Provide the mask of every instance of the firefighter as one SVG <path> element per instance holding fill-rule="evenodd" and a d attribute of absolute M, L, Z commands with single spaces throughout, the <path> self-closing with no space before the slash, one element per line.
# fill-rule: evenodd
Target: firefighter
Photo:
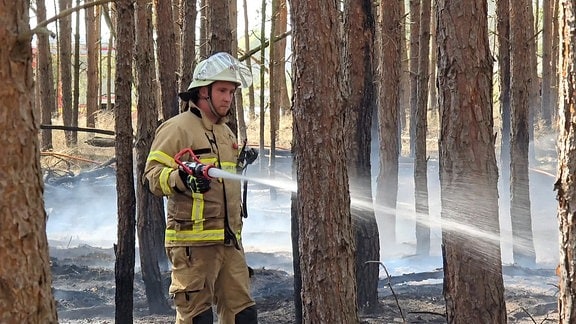
<path fill-rule="evenodd" d="M 237 87 L 248 87 L 253 80 L 249 69 L 228 53 L 219 52 L 200 62 L 194 70 L 193 79 L 186 92 L 180 93 L 179 97 L 187 104 L 187 108 L 178 115 L 162 123 L 158 128 L 146 163 L 145 174 L 150 189 L 155 195 L 167 196 L 167 224 L 165 236 L 166 251 L 172 265 L 170 292 L 176 307 L 176 324 L 213 324 L 212 305 L 216 306 L 219 324 L 248 324 L 257 323 L 257 313 L 255 303 L 250 292 L 250 279 L 241 240 L 242 225 L 241 186 L 240 181 L 223 178 L 212 178 L 201 172 L 188 172 L 173 158 L 184 149 L 192 149 L 194 159 L 201 165 L 209 165 L 236 174 L 238 165 L 245 165 L 247 155 L 250 163 L 255 159 L 255 150 L 248 154 L 240 151 L 235 135 L 226 124 Z"/>

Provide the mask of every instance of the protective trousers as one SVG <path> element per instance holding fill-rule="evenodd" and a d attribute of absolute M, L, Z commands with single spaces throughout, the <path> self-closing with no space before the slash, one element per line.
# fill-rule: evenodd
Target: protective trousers
<path fill-rule="evenodd" d="M 257 323 L 255 304 L 250 295 L 248 268 L 245 261 L 243 250 L 238 250 L 234 246 L 216 245 L 211 246 L 189 247 L 170 247 L 166 249 L 172 264 L 172 281 L 168 292 L 173 296 L 176 309 L 176 324 L 199 324 L 210 323 L 211 311 L 212 304 L 216 304 L 219 324 L 250 324 Z"/>

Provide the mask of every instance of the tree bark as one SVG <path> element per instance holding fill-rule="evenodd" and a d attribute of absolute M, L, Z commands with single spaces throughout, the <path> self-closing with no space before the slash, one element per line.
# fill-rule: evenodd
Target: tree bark
<path fill-rule="evenodd" d="M 507 318 L 504 297 L 501 260 L 500 241 L 492 237 L 499 237 L 498 200 L 497 182 L 498 176 L 495 154 L 492 109 L 492 58 L 489 47 L 487 19 L 487 1 L 468 0 L 464 1 L 438 0 L 437 40 L 439 47 L 438 89 L 441 114 L 441 132 L 439 140 L 443 254 L 444 262 L 444 291 L 448 323 L 506 323 Z"/>
<path fill-rule="evenodd" d="M 348 171 L 349 183 L 351 195 L 360 204 L 352 204 L 351 209 L 357 249 L 355 259 L 356 280 L 358 289 L 357 298 L 357 303 L 359 310 L 367 313 L 374 312 L 378 305 L 378 286 L 379 264 L 370 262 L 380 260 L 378 228 L 373 207 L 371 172 L 371 129 L 373 114 L 376 108 L 376 87 L 373 81 L 375 74 L 374 42 L 376 30 L 375 16 L 371 1 L 365 1 L 344 1 L 344 35 L 345 43 L 344 52 L 345 73 L 341 79 L 347 84 L 347 100 L 345 106 L 348 107 L 345 129 L 349 130 L 349 135 L 345 139 L 345 149 L 349 166 Z"/>
<path fill-rule="evenodd" d="M 553 46 L 552 40 L 555 34 L 553 34 L 553 22 L 552 22 L 554 6 L 552 5 L 553 0 L 543 0 L 543 20 L 542 43 L 542 71 L 541 108 L 542 120 L 545 128 L 549 129 L 552 123 L 551 114 L 551 110 L 554 108 L 551 106 L 552 86 L 552 78 L 555 77 L 551 73 L 552 66 Z"/>
<path fill-rule="evenodd" d="M 532 29 L 527 27 L 527 21 L 531 27 L 533 21 L 531 7 L 522 2 L 510 1 L 510 10 L 511 84 L 511 133 L 510 206 L 510 213 L 512 222 L 513 246 L 513 252 L 514 262 L 523 266 L 533 266 L 536 261 L 532 229 L 529 188 L 529 145 L 530 137 L 529 133 L 530 123 L 530 111 L 534 80 L 531 65 L 526 63 L 531 61 L 531 47 L 533 46 Z"/>
<path fill-rule="evenodd" d="M 428 104 L 429 76 L 430 33 L 431 11 L 431 0 L 421 0 L 420 13 L 419 47 L 418 62 L 417 89 L 415 131 L 415 143 L 414 150 L 415 154 L 414 167 L 415 199 L 416 223 L 416 254 L 426 256 L 430 255 L 430 227 L 429 214 L 427 170 L 427 143 L 426 143 L 428 127 L 427 117 L 428 109 L 427 102 Z"/>
<path fill-rule="evenodd" d="M 414 158 L 415 154 L 416 126 L 417 92 L 418 74 L 418 56 L 420 45 L 419 46 L 420 23 L 420 6 L 421 0 L 409 0 L 410 15 L 409 13 L 410 21 L 410 55 L 409 60 L 410 82 L 410 99 L 409 122 L 409 156 Z"/>
<path fill-rule="evenodd" d="M 72 52 L 71 37 L 71 18 L 69 15 L 61 18 L 59 25 L 59 43 L 60 47 L 59 51 L 60 63 L 60 78 L 62 105 L 62 112 L 63 124 L 66 126 L 73 126 L 72 83 L 72 63 L 71 56 Z M 65 131 L 65 139 L 67 147 L 71 147 L 75 144 L 74 137 L 74 133 L 71 131 Z M 63 11 L 72 7 L 72 0 L 59 0 L 59 10 Z"/>
<path fill-rule="evenodd" d="M 136 18 L 135 22 L 136 30 L 135 38 L 137 51 L 135 59 L 137 74 L 137 110 L 138 116 L 135 146 L 137 179 L 136 187 L 137 207 L 137 228 L 142 278 L 145 285 L 149 311 L 154 314 L 161 314 L 169 312 L 171 308 L 164 296 L 167 287 L 163 287 L 160 263 L 166 268 L 168 261 L 164 248 L 165 220 L 163 198 L 154 196 L 148 189 L 143 175 L 146 162 L 158 122 L 158 112 L 155 106 L 156 101 L 153 81 L 156 77 L 154 57 L 152 11 L 149 0 L 138 0 L 136 4 Z"/>
<path fill-rule="evenodd" d="M 576 112 L 575 108 L 576 96 L 576 88 L 574 82 L 576 75 L 576 44 L 574 40 L 576 36 L 576 25 L 575 21 L 576 5 L 573 1 L 563 0 L 561 4 L 560 17 L 561 56 L 562 78 L 561 82 L 562 88 L 562 98 L 559 113 L 559 122 L 560 128 L 559 141 L 558 176 L 555 187 L 559 204 L 558 214 L 560 233 L 560 258 L 559 265 L 560 275 L 558 303 L 559 317 L 559 323 L 567 324 L 576 322 L 576 266 L 574 262 L 574 257 L 576 242 L 574 223 L 576 200 L 576 185 L 574 175 L 576 171 L 576 131 Z"/>
<path fill-rule="evenodd" d="M 115 281 L 116 285 L 115 300 L 115 323 L 133 323 L 133 293 L 135 254 L 135 210 L 136 206 L 134 187 L 133 162 L 133 135 L 131 111 L 131 97 L 132 63 L 134 52 L 134 2 L 130 0 L 116 0 L 117 16 L 117 42 L 116 75 L 115 81 L 116 99 L 114 113 L 115 119 L 117 171 L 118 243 L 115 247 L 116 256 L 115 269 Z"/>
<path fill-rule="evenodd" d="M 394 63 L 399 61 L 401 57 L 401 48 L 397 45 L 402 43 L 400 10 L 401 1 L 387 1 L 382 3 L 380 10 L 381 37 L 379 69 L 381 73 L 378 78 L 381 82 L 379 88 L 378 100 L 379 150 L 379 171 L 377 179 L 376 197 L 375 201 L 377 217 L 381 220 L 381 236 L 388 240 L 382 245 L 393 250 L 396 241 L 396 205 L 398 190 L 399 128 L 399 121 L 398 114 L 400 99 L 400 94 L 398 86 L 400 81 L 400 65 Z"/>
<path fill-rule="evenodd" d="M 52 282 L 46 230 L 47 217 L 44 207 L 39 148 L 39 116 L 33 107 L 34 88 L 31 37 L 19 41 L 20 34 L 29 32 L 29 1 L 0 1 L 0 42 L 2 46 L 0 53 L 0 72 L 3 84 L 0 93 L 0 143 L 2 150 L 0 157 L 0 197 L 0 260 L 0 310 L 0 321 L 4 323 L 58 323 L 55 303 L 51 289 Z"/>
<path fill-rule="evenodd" d="M 345 110 L 338 78 L 341 66 L 340 25 L 337 3 L 333 1 L 309 1 L 293 0 L 291 8 L 291 15 L 293 30 L 294 69 L 295 85 L 293 113 L 296 142 L 294 159 L 298 161 L 297 180 L 297 197 L 298 201 L 300 265 L 302 278 L 303 323 L 359 323 L 356 305 L 356 286 L 354 270 L 354 256 L 355 250 L 350 211 L 350 202 L 344 139 Z M 318 65 L 318 53 L 322 53 L 324 64 Z"/>
<path fill-rule="evenodd" d="M 52 113 L 55 107 L 54 82 L 52 67 L 52 57 L 48 33 L 41 33 L 37 35 L 38 39 L 38 69 L 37 86 L 39 90 L 39 95 L 37 99 L 39 101 L 42 119 L 41 117 L 42 124 L 48 125 L 52 125 Z M 46 129 L 41 131 L 41 151 L 51 150 L 53 148 L 52 141 L 52 130 Z M 36 8 L 37 20 L 42 21 L 46 20 L 46 8 L 44 0 L 36 0 Z"/>
<path fill-rule="evenodd" d="M 156 22 L 157 42 L 156 53 L 159 65 L 158 69 L 159 73 L 159 82 L 161 93 L 162 115 L 164 121 L 178 114 L 179 113 L 178 96 L 177 72 L 179 71 L 179 67 L 177 58 L 179 54 L 175 47 L 176 39 L 174 27 L 173 23 L 164 23 L 172 21 L 172 10 L 171 1 L 163 0 L 154 0 L 156 11 Z"/>
<path fill-rule="evenodd" d="M 87 71 L 86 80 L 87 84 L 86 93 L 86 127 L 95 127 L 96 123 L 96 114 L 98 110 L 98 101 L 99 79 L 98 64 L 100 56 L 99 52 L 100 36 L 98 32 L 96 17 L 96 8 L 90 6 L 85 9 L 86 21 L 86 35 L 87 57 Z"/>

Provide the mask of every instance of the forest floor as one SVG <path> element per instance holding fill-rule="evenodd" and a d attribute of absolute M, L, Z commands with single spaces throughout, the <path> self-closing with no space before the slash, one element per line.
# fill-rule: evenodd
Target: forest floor
<path fill-rule="evenodd" d="M 76 245 L 52 239 L 49 233 L 53 291 L 57 303 L 59 323 L 114 323 L 115 280 L 114 275 L 114 254 L 112 248 L 82 244 Z M 446 323 L 444 299 L 442 293 L 442 268 L 423 270 L 414 267 L 396 273 L 389 277 L 381 276 L 379 287 L 379 306 L 373 314 L 361 314 L 361 323 Z M 503 266 L 508 323 L 554 323 L 558 321 L 557 304 L 558 282 L 553 263 L 546 260 L 541 267 L 525 268 L 509 265 Z M 291 268 L 291 258 L 284 253 L 247 251 L 247 259 L 255 271 L 252 281 L 252 292 L 257 304 L 260 324 L 286 324 L 295 322 L 295 312 L 293 302 L 293 278 Z M 95 147 L 85 144 L 88 136 L 81 134 L 78 147 L 70 149 L 63 148 L 63 136 L 55 136 L 55 150 L 43 153 L 42 166 L 46 170 L 45 177 L 59 177 L 66 174 L 73 175 L 108 161 L 113 155 L 113 148 Z M 134 323 L 174 323 L 174 313 L 158 315 L 148 314 L 144 285 L 137 269 L 134 284 Z M 547 151 L 549 156 L 540 159 L 539 171 L 549 174 L 555 173 L 554 148 Z M 290 138 L 286 127 L 279 147 L 290 147 Z M 414 265 L 419 263 L 418 258 L 408 253 L 400 257 L 406 260 L 413 259 Z M 551 247 L 546 248 L 544 253 L 557 253 L 553 242 Z M 542 241 L 553 241 L 557 238 L 544 234 Z M 56 210 L 50 209 L 49 216 L 56 218 Z M 169 280 L 169 272 L 164 272 L 166 284 Z M 103 116 L 99 122 L 110 125 Z M 47 185 L 46 192 L 50 191 L 53 185 Z"/>

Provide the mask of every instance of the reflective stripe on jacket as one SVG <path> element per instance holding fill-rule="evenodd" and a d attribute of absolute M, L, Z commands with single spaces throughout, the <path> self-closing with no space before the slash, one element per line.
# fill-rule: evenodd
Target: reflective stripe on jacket
<path fill-rule="evenodd" d="M 225 243 L 225 218 L 228 217 L 228 223 L 231 231 L 239 241 L 242 227 L 241 208 L 241 189 L 239 180 L 223 179 L 212 179 L 209 191 L 203 194 L 193 193 L 187 189 L 178 174 L 178 166 L 173 157 L 184 148 L 191 148 L 203 164 L 210 164 L 229 172 L 236 173 L 238 147 L 235 136 L 224 122 L 213 124 L 207 118 L 203 118 L 199 109 L 192 107 L 190 111 L 183 112 L 161 124 L 158 128 L 146 163 L 145 174 L 150 189 L 155 195 L 167 196 L 167 224 L 165 242 L 165 246 L 187 246 Z M 191 160 L 190 156 L 183 156 L 182 159 Z"/>

